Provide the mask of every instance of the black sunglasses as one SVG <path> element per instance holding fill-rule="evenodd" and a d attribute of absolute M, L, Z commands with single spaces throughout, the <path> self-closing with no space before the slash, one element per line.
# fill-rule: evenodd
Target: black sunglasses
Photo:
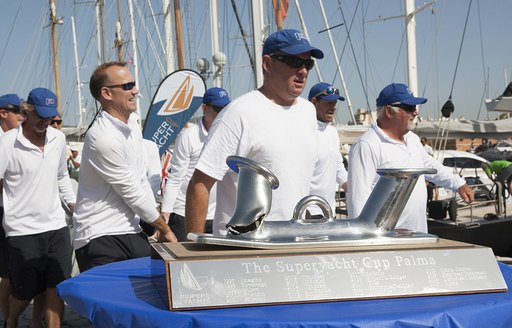
<path fill-rule="evenodd" d="M 415 105 L 410 105 L 404 104 L 398 103 L 400 104 L 392 104 L 389 106 L 396 107 L 400 108 L 407 112 L 412 113 L 416 112 L 417 110 L 417 106 Z"/>
<path fill-rule="evenodd" d="M 51 125 L 56 124 L 60 125 L 61 123 L 62 125 L 62 120 L 60 119 L 58 120 L 52 120 L 50 123 Z"/>
<path fill-rule="evenodd" d="M 108 88 L 112 88 L 117 87 L 121 88 L 126 91 L 132 90 L 136 85 L 137 84 L 133 81 L 134 82 L 129 82 L 122 84 L 118 84 L 109 86 L 105 86 Z"/>
<path fill-rule="evenodd" d="M 314 63 L 315 63 L 313 59 L 302 59 L 298 57 L 293 56 L 279 55 L 275 54 L 271 54 L 270 57 L 284 63 L 293 68 L 301 68 L 303 65 L 308 71 L 310 70 L 314 67 Z"/>
<path fill-rule="evenodd" d="M 328 87 L 315 95 L 314 98 L 317 98 L 318 96 L 325 95 L 331 95 L 336 94 L 334 95 L 339 95 L 339 89 L 331 87 Z"/>
<path fill-rule="evenodd" d="M 21 114 L 21 108 L 18 106 L 10 104 L 3 106 L 4 109 L 11 112 L 15 114 Z"/>

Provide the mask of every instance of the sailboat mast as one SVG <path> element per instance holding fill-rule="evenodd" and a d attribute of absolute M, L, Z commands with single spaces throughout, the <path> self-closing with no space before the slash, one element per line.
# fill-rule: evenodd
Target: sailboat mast
<path fill-rule="evenodd" d="M 50 0 L 51 18 L 51 27 L 52 39 L 53 61 L 53 65 L 55 84 L 55 93 L 59 101 L 57 101 L 57 110 L 61 116 L 60 107 L 60 91 L 59 84 L 58 65 L 57 48 L 56 25 L 63 23 L 57 18 L 56 7 L 56 0 Z"/>
<path fill-rule="evenodd" d="M 262 30 L 263 32 L 263 21 L 262 17 L 263 9 L 263 5 L 262 1 L 256 0 L 251 0 L 252 15 L 253 37 L 254 56 L 255 74 L 255 85 L 258 89 L 263 83 L 262 59 L 263 41 Z"/>
<path fill-rule="evenodd" d="M 416 95 L 418 95 L 418 85 L 417 70 L 416 37 L 416 29 L 414 0 L 405 0 L 406 20 L 406 29 L 407 51 L 408 80 L 408 85 L 410 90 Z"/>
<path fill-rule="evenodd" d="M 80 130 L 83 126 L 83 118 L 82 107 L 81 98 L 82 100 L 81 91 L 81 84 L 80 79 L 79 64 L 77 50 L 76 29 L 75 25 L 74 16 L 71 16 L 72 33 L 73 39 L 74 58 L 76 71 L 76 83 L 78 103 L 78 110 L 79 120 L 77 126 Z"/>
<path fill-rule="evenodd" d="M 213 87 L 222 87 L 223 83 L 223 74 L 222 69 L 226 62 L 226 58 L 225 54 L 220 51 L 219 31 L 218 14 L 218 4 L 217 0 L 210 0 L 210 11 L 211 31 L 212 39 L 213 67 Z"/>
<path fill-rule="evenodd" d="M 98 59 L 98 66 L 107 61 L 107 49 L 106 40 L 104 7 L 104 0 L 96 0 L 96 27 L 97 37 Z"/>
<path fill-rule="evenodd" d="M 118 59 L 119 61 L 123 61 L 123 53 L 122 49 L 123 43 L 122 34 L 121 15 L 120 4 L 120 0 L 117 0 L 118 21 L 116 23 L 116 41 L 115 41 L 117 49 L 118 55 Z"/>
<path fill-rule="evenodd" d="M 174 52 L 175 54 L 174 44 L 172 36 L 172 18 L 170 6 L 170 0 L 163 0 L 164 24 L 164 28 L 166 44 L 165 54 L 167 67 L 167 74 L 169 74 L 175 70 Z"/>
<path fill-rule="evenodd" d="M 131 29 L 130 27 L 132 44 L 133 57 L 134 75 L 136 86 L 140 89 L 138 74 L 138 63 L 137 46 L 135 28 L 133 9 L 132 0 L 128 0 L 128 5 L 130 21 Z M 141 117 L 140 103 L 140 99 L 138 95 L 137 97 L 135 97 L 138 117 Z"/>
<path fill-rule="evenodd" d="M 185 68 L 184 61 L 184 52 L 182 36 L 182 23 L 181 19 L 180 0 L 174 0 L 175 21 L 176 27 L 177 46 L 178 62 L 179 69 L 183 69 Z"/>

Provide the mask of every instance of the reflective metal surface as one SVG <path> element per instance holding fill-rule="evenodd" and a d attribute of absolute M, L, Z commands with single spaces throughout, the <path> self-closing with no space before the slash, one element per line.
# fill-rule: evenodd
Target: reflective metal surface
<path fill-rule="evenodd" d="M 236 207 L 234 215 L 227 225 L 229 233 L 225 236 L 216 236 L 209 234 L 188 233 L 188 239 L 200 243 L 260 248 L 321 247 L 343 246 L 433 243 L 438 241 L 437 236 L 405 230 L 394 230 L 396 224 L 420 175 L 436 173 L 436 169 L 384 169 L 378 170 L 380 178 L 358 218 L 354 219 L 335 219 L 329 205 L 323 198 L 313 195 L 305 197 L 296 205 L 293 216 L 289 221 L 264 221 L 271 207 L 271 191 L 279 185 L 277 177 L 256 162 L 238 156 L 230 156 L 227 160 L 228 165 L 239 174 Z M 323 213 L 323 218 L 314 220 L 303 218 L 307 207 L 313 204 L 319 206 Z"/>

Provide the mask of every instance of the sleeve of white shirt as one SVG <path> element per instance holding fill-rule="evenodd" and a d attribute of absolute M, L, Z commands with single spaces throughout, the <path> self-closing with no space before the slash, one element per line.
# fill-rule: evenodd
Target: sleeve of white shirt
<path fill-rule="evenodd" d="M 355 218 L 359 216 L 371 192 L 376 177 L 377 167 L 378 164 L 370 144 L 364 141 L 359 141 L 351 147 L 349 157 L 348 181 L 349 187 L 347 193 L 347 203 L 348 217 L 351 219 Z"/>
<path fill-rule="evenodd" d="M 161 212 L 172 213 L 176 199 L 180 191 L 181 186 L 186 175 L 190 162 L 190 143 L 185 129 L 183 133 L 179 134 L 175 144 L 175 148 L 170 161 L 170 172 L 166 183 L 161 206 Z"/>
<path fill-rule="evenodd" d="M 5 159 L 10 158 L 10 156 L 8 152 L 8 147 L 5 142 L 6 141 L 5 136 L 6 135 L 0 135 L 0 158 L 3 160 L 0 160 L 0 179 L 3 179 L 3 177 L 7 168 L 8 161 Z"/>
<path fill-rule="evenodd" d="M 452 169 L 444 166 L 438 161 L 431 156 L 426 152 L 426 151 L 422 152 L 423 159 L 425 163 L 425 167 L 429 168 L 433 168 L 437 169 L 437 173 L 432 175 L 425 175 L 426 180 L 434 183 L 439 186 L 449 189 L 455 192 L 463 185 L 467 182 L 461 177 L 453 173 Z"/>
<path fill-rule="evenodd" d="M 146 161 L 147 174 L 147 178 L 151 187 L 154 196 L 156 196 L 160 187 L 162 169 L 159 155 L 158 146 L 152 141 L 143 138 L 143 142 L 145 147 L 145 152 L 147 163 Z"/>
<path fill-rule="evenodd" d="M 339 186 L 341 187 L 348 179 L 348 174 L 347 170 L 346 170 L 343 162 L 343 158 L 341 154 L 341 153 L 338 154 L 337 165 L 337 169 L 336 180 Z"/>
<path fill-rule="evenodd" d="M 59 162 L 58 173 L 58 183 L 59 193 L 61 197 L 65 202 L 67 204 L 72 204 L 76 203 L 76 196 L 73 190 L 68 172 L 66 158 L 67 160 L 67 151 L 64 140 L 62 140 L 63 144 L 62 151 L 60 155 L 61 158 Z M 61 140 L 59 138 L 59 143 Z"/>
<path fill-rule="evenodd" d="M 146 179 L 141 180 L 141 175 L 133 174 L 133 171 L 125 160 L 130 157 L 127 152 L 126 145 L 115 141 L 111 139 L 91 142 L 91 148 L 96 148 L 97 155 L 89 159 L 91 164 L 106 183 L 110 184 L 115 191 L 132 210 L 143 220 L 150 223 L 157 219 L 159 214 L 155 206 L 155 201 L 153 195 L 147 192 L 150 187 Z M 146 182 L 148 188 L 141 184 Z"/>

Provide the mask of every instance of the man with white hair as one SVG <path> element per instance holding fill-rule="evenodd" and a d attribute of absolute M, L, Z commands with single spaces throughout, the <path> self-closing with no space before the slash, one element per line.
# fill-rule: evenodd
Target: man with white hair
<path fill-rule="evenodd" d="M 427 99 L 414 96 L 405 84 L 393 83 L 384 88 L 377 99 L 377 122 L 372 124 L 369 130 L 362 135 L 351 147 L 349 155 L 348 182 L 350 187 L 347 194 L 348 212 L 349 218 L 355 218 L 359 216 L 379 178 L 377 169 L 396 168 L 436 168 L 438 173 L 426 176 L 420 176 L 398 221 L 396 228 L 402 228 L 420 232 L 427 232 L 426 210 L 427 194 L 425 179 L 445 188 L 457 191 L 463 200 L 469 203 L 474 200 L 474 192 L 466 183 L 464 179 L 452 173 L 452 171 L 427 154 L 417 135 L 412 132 L 415 125 L 414 119 L 418 116 L 418 105 L 425 103 Z"/>

